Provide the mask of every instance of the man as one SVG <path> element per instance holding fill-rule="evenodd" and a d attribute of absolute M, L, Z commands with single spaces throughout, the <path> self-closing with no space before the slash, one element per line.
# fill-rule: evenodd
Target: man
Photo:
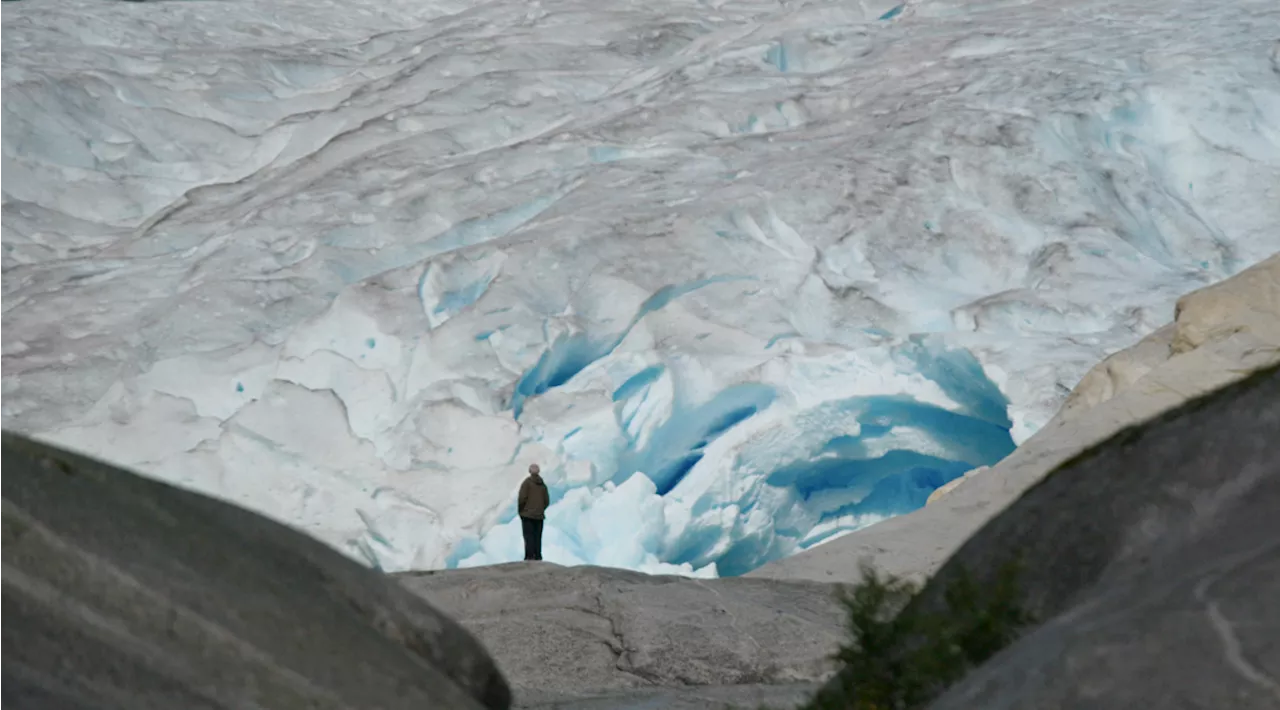
<path fill-rule="evenodd" d="M 518 499 L 518 513 L 521 519 L 525 550 L 524 560 L 542 560 L 541 541 L 546 509 L 549 505 L 549 492 L 540 474 L 540 467 L 533 463 L 529 468 L 529 477 L 525 479 L 519 490 Z"/>

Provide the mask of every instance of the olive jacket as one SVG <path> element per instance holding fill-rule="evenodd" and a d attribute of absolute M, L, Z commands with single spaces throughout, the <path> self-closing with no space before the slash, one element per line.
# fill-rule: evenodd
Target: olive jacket
<path fill-rule="evenodd" d="M 541 476 L 537 474 L 531 474 L 521 485 L 518 496 L 518 513 L 521 517 L 539 520 L 544 519 L 546 510 L 550 503 L 548 490 Z"/>

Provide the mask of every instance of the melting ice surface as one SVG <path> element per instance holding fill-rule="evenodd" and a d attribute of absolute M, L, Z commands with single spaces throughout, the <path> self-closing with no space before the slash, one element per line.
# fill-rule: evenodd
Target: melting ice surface
<path fill-rule="evenodd" d="M 696 2 L 309 0 L 155 3 L 23 0 L 3 12 L 3 423 L 273 515 L 385 570 L 482 564 L 520 556 L 513 496 L 529 462 L 540 462 L 554 493 L 546 535 L 547 560 L 726 576 L 919 506 L 933 489 L 972 467 L 997 461 L 1045 422 L 1088 366 L 1169 320 L 1175 298 L 1280 250 L 1280 6 L 1271 0 L 1219 3 L 1131 0 Z"/>

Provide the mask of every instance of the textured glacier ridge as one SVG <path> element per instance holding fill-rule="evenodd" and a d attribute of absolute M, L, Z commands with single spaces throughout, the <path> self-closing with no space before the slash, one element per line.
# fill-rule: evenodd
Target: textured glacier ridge
<path fill-rule="evenodd" d="M 1280 249 L 1280 9 L 1272 2 L 877 2 L 380 2 L 98 3 L 81 0 L 23 0 L 3 13 L 3 423 L 265 512 L 386 570 L 476 564 L 518 556 L 512 495 L 529 461 L 542 463 L 555 494 L 546 537 L 547 559 L 699 574 L 733 574 L 915 506 L 946 480 L 999 459 L 1044 423 L 1091 364 L 1167 322 L 1176 296 L 1229 275 Z"/>

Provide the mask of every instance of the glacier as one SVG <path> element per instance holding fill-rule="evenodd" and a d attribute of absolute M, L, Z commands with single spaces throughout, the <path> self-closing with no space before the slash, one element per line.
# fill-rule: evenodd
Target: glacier
<path fill-rule="evenodd" d="M 3 11 L 3 424 L 279 518 L 382 570 L 468 566 L 519 558 L 514 495 L 528 463 L 539 462 L 553 494 L 544 543 L 547 560 L 704 576 L 733 575 L 922 505 L 931 490 L 975 467 L 996 463 L 1047 421 L 1089 366 L 1165 323 L 1178 295 L 1231 275 L 1280 249 L 1280 5 L 1268 0 L 1208 4 L 1186 0 L 638 1 L 269 0 L 106 3 L 83 0 L 21 0 Z"/>

